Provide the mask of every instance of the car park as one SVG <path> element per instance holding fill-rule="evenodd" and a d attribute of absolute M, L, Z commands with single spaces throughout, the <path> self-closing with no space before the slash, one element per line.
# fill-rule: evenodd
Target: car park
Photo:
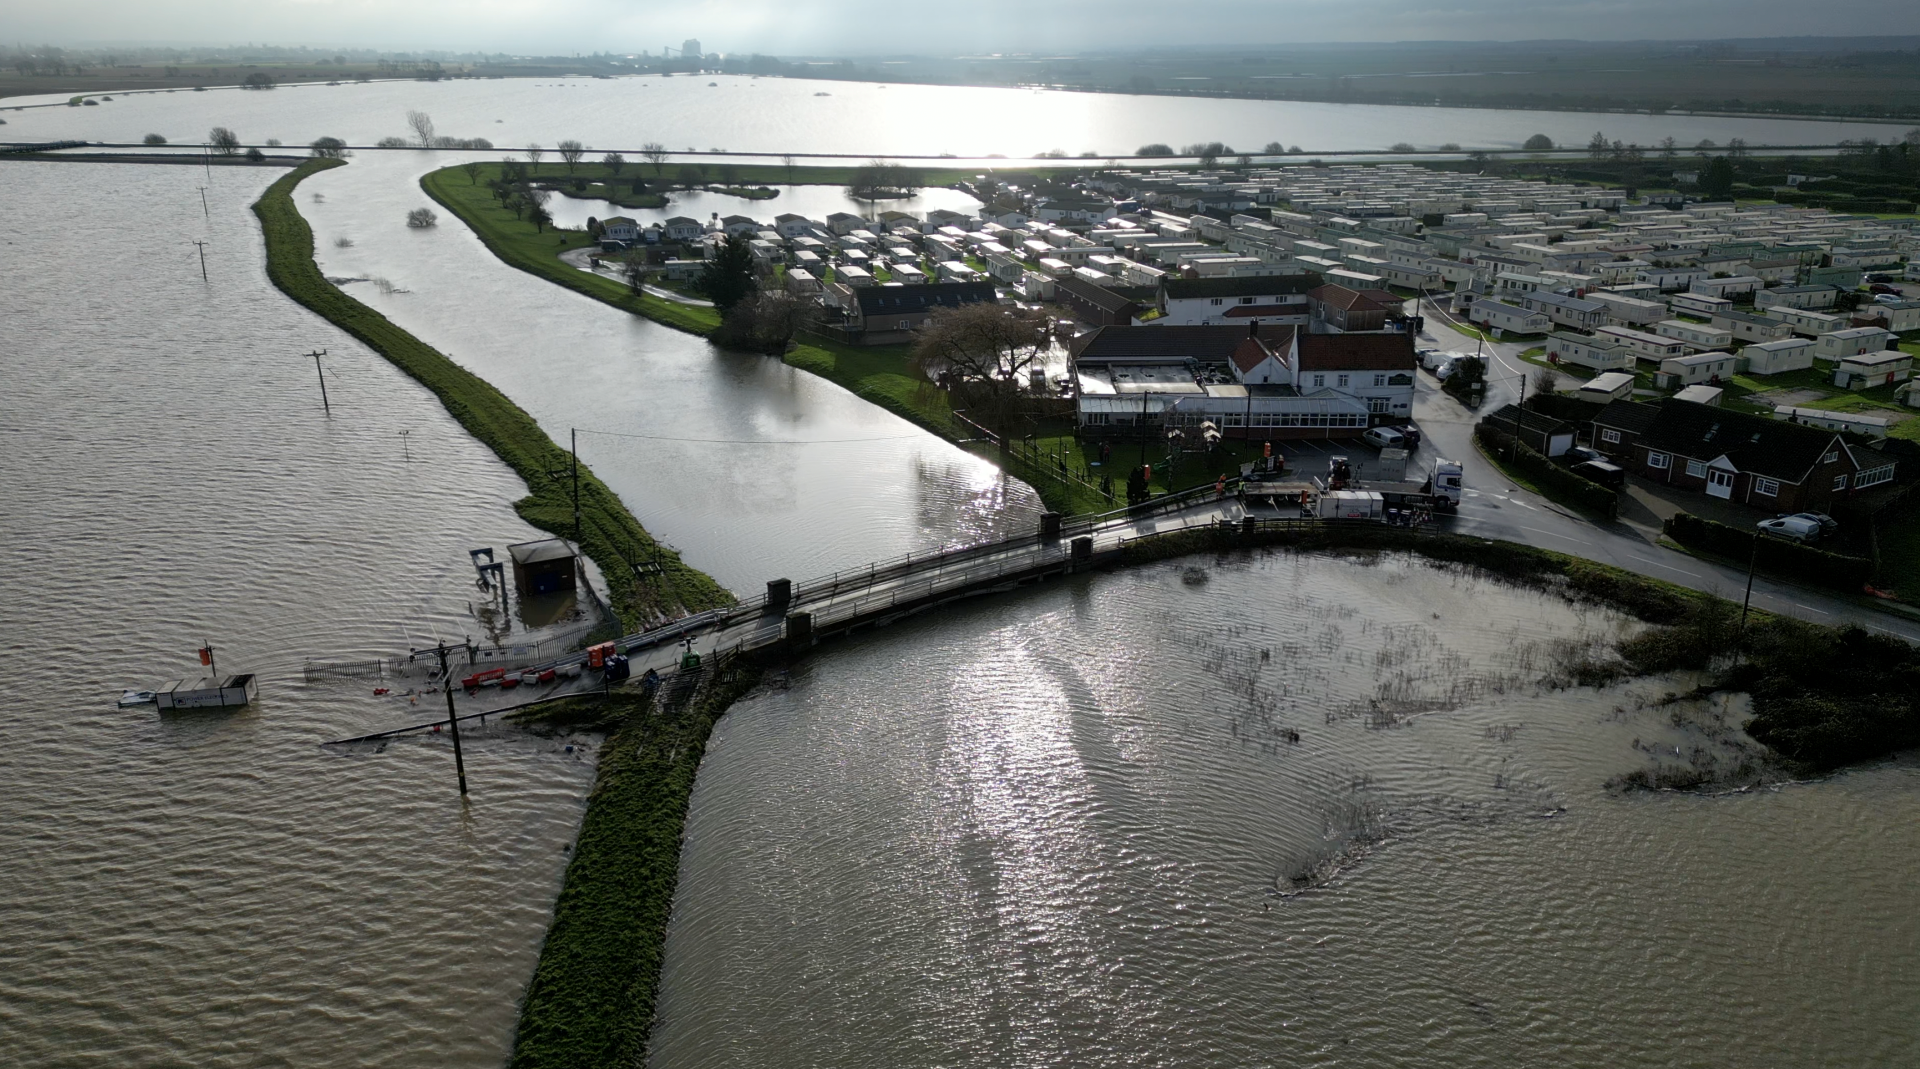
<path fill-rule="evenodd" d="M 1820 540 L 1823 528 L 1819 522 L 1802 516 L 1788 515 L 1758 522 L 1756 526 L 1761 534 L 1796 542 L 1809 544 Z"/>

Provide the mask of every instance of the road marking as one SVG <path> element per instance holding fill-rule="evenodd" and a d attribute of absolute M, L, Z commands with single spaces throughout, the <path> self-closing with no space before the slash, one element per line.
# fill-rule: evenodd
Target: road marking
<path fill-rule="evenodd" d="M 1670 564 L 1650 558 L 1633 554 L 1627 554 L 1632 558 L 1685 575 L 1698 579 L 1703 578 L 1700 574 L 1682 569 Z"/>
<path fill-rule="evenodd" d="M 1832 615 L 1829 612 L 1811 607 L 1801 603 L 1788 603 L 1795 607 L 1823 615 Z"/>
<path fill-rule="evenodd" d="M 1583 545 L 1592 545 L 1587 541 L 1559 533 L 1518 525 L 1520 530 L 1528 531 L 1577 543 Z"/>

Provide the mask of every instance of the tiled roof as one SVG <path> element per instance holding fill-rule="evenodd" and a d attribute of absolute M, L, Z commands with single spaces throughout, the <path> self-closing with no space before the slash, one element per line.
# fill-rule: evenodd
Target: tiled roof
<path fill-rule="evenodd" d="M 861 287 L 856 292 L 860 311 L 863 316 L 884 315 L 926 311 L 938 307 L 955 307 L 966 304 L 995 301 L 994 286 L 990 283 L 962 282 L 958 283 L 936 283 L 916 285 Z"/>
<path fill-rule="evenodd" d="M 1313 273 L 1294 275 L 1185 279 L 1168 276 L 1163 282 L 1167 299 L 1216 298 L 1234 298 L 1251 296 L 1294 295 L 1306 293 L 1322 283 L 1321 277 Z"/>
<path fill-rule="evenodd" d="M 1087 282 L 1077 277 L 1067 277 L 1059 280 L 1056 284 L 1057 291 L 1071 295 L 1104 311 L 1115 313 L 1121 313 L 1137 306 L 1136 302 L 1110 288 Z"/>
<path fill-rule="evenodd" d="M 1309 296 L 1323 304 L 1347 311 L 1385 311 L 1385 306 L 1360 291 L 1337 285 L 1330 284 L 1317 287 L 1310 292 Z"/>
<path fill-rule="evenodd" d="M 1658 414 L 1641 438 L 1641 445 L 1696 460 L 1709 461 L 1724 455 L 1741 471 L 1799 484 L 1830 448 L 1841 448 L 1834 432 L 1701 404 L 1669 399 L 1660 404 Z"/>
<path fill-rule="evenodd" d="M 1404 333 L 1382 333 L 1304 334 L 1299 337 L 1300 367 L 1303 371 L 1329 370 L 1414 370 L 1416 363 L 1412 336 Z"/>

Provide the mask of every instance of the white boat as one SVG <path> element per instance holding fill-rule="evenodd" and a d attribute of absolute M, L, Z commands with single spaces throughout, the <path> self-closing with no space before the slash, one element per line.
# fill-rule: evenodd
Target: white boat
<path fill-rule="evenodd" d="M 117 707 L 124 708 L 147 704 L 152 704 L 156 702 L 156 694 L 152 691 L 135 690 L 129 689 L 123 691 L 117 702 Z"/>

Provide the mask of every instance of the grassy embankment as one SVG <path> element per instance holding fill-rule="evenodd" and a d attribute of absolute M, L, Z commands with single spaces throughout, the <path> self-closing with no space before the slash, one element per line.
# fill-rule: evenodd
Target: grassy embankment
<path fill-rule="evenodd" d="M 677 881 L 679 853 L 689 797 L 711 730 L 724 711 L 759 680 L 758 668 L 738 663 L 720 670 L 689 702 L 657 706 L 632 687 L 616 690 L 610 699 L 587 698 L 542 710 L 542 719 L 589 719 L 612 727 L 599 758 L 595 784 L 533 979 L 522 1005 L 510 1069 L 585 1069 L 642 1064 L 653 1019 L 665 931 Z"/>
<path fill-rule="evenodd" d="M 373 349 L 431 390 L 464 428 L 514 469 L 530 488 L 529 495 L 514 503 L 515 511 L 531 525 L 564 536 L 572 536 L 571 482 L 548 475 L 568 467 L 568 456 L 531 417 L 497 389 L 325 280 L 313 258 L 313 233 L 293 202 L 292 192 L 306 176 L 342 162 L 315 159 L 274 182 L 254 206 L 266 240 L 268 277 L 287 295 Z M 731 602 L 731 595 L 711 578 L 683 563 L 676 552 L 655 542 L 612 491 L 583 466 L 580 479 L 581 546 L 605 574 L 615 610 L 628 628 Z M 657 559 L 663 570 L 647 577 L 638 576 L 627 563 Z"/>
<path fill-rule="evenodd" d="M 509 265 L 621 309 L 683 331 L 705 336 L 720 327 L 720 316 L 713 308 L 683 304 L 646 293 L 636 294 L 621 281 L 575 268 L 558 259 L 560 254 L 592 244 L 584 231 L 541 229 L 498 204 L 485 184 L 498 176 L 499 165 L 488 165 L 474 182 L 456 167 L 424 175 L 420 183 L 427 194 L 470 226 L 492 252 Z M 954 418 L 949 396 L 912 371 L 909 351 L 903 346 L 853 346 L 809 337 L 785 356 L 785 362 L 834 382 L 863 398 L 954 442 L 974 436 L 972 431 Z M 988 451 L 982 453 L 1033 485 L 1050 507 L 1069 513 L 1100 511 L 1113 507 L 1104 497 L 1050 474 L 1046 469 Z M 1079 448 L 1070 433 L 1035 443 L 1044 451 Z M 1156 485 L 1165 490 L 1164 479 L 1156 472 Z M 1119 489 L 1124 493 L 1124 477 L 1118 477 Z"/>

